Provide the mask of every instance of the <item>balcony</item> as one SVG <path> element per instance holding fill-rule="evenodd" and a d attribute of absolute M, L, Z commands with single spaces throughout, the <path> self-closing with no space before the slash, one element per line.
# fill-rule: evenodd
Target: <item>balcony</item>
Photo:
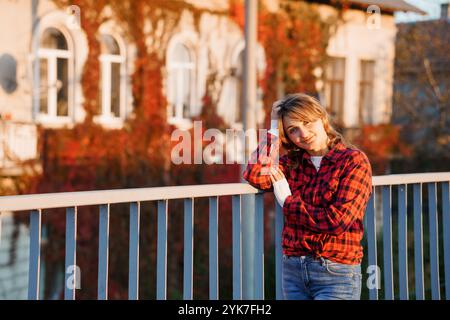
<path fill-rule="evenodd" d="M 28 299 L 40 299 L 41 236 L 42 218 L 45 209 L 66 208 L 65 255 L 65 270 L 77 264 L 77 209 L 81 206 L 97 206 L 99 215 L 98 276 L 98 300 L 108 300 L 108 280 L 110 204 L 129 203 L 129 223 L 128 296 L 130 300 L 139 300 L 139 264 L 140 204 L 148 201 L 157 202 L 156 299 L 167 300 L 167 274 L 168 212 L 168 202 L 177 199 L 184 199 L 184 242 L 183 299 L 193 300 L 194 198 L 209 198 L 209 299 L 215 300 L 219 299 L 218 201 L 220 197 L 232 197 L 232 299 L 265 299 L 264 279 L 270 277 L 275 279 L 275 299 L 282 299 L 281 282 L 281 262 L 282 258 L 281 237 L 283 222 L 281 207 L 264 208 L 264 193 L 247 184 L 234 183 L 230 184 L 202 185 L 147 188 L 10 196 L 0 197 L 0 212 L 10 214 L 20 211 L 30 211 L 29 244 Z M 418 299 L 423 301 L 428 295 L 432 300 L 450 299 L 450 208 L 449 190 L 450 172 L 373 176 L 374 191 L 367 207 L 365 218 L 365 236 L 363 240 L 365 255 L 362 266 L 363 278 L 363 294 L 370 300 Z M 243 196 L 255 197 L 255 210 L 251 217 L 254 229 L 251 236 L 253 262 L 249 265 L 243 264 L 243 234 L 247 229 L 243 228 Z M 264 223 L 274 223 L 275 272 L 270 275 L 265 273 Z M 64 299 L 71 300 L 76 298 L 76 288 L 65 286 Z M 379 269 L 374 273 L 376 286 L 370 286 L 366 274 Z M 274 222 L 265 220 L 265 210 L 275 211 Z M 244 281 L 244 273 L 251 273 L 253 281 Z M 415 250 L 413 259 L 408 253 L 408 248 Z M 72 275 L 66 273 L 66 284 Z M 245 292 L 251 292 L 249 297 Z"/>

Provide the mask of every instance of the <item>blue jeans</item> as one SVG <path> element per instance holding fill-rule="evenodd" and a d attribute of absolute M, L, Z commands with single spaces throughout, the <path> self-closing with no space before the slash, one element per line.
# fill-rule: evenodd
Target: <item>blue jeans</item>
<path fill-rule="evenodd" d="M 311 256 L 300 256 L 296 257 L 283 255 L 282 274 L 282 286 L 284 299 L 289 300 L 359 300 L 361 293 L 361 284 L 362 278 L 360 265 L 351 265 L 336 263 L 321 257 L 316 259 Z"/>

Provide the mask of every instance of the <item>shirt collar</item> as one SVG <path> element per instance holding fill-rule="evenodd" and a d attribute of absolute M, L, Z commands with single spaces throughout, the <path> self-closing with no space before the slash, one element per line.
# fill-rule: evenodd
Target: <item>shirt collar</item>
<path fill-rule="evenodd" d="M 337 160 L 345 150 L 347 148 L 341 143 L 343 142 L 337 142 L 328 152 L 327 154 L 323 156 L 323 159 L 327 159 L 331 162 L 336 162 Z M 302 156 L 301 154 L 302 161 L 306 161 L 307 159 L 311 159 L 311 155 L 307 152 L 303 150 L 302 151 Z"/>

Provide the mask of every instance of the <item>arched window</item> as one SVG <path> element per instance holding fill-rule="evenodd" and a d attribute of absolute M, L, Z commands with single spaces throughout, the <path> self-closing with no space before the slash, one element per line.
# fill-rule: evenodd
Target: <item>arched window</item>
<path fill-rule="evenodd" d="M 61 31 L 53 27 L 44 30 L 41 36 L 38 54 L 39 64 L 39 113 L 44 116 L 55 117 L 68 117 L 70 114 L 70 89 L 69 80 L 73 72 L 71 65 L 72 55 L 69 49 L 67 39 Z"/>
<path fill-rule="evenodd" d="M 117 41 L 113 36 L 106 34 L 101 34 L 101 52 L 100 59 L 101 67 L 100 88 L 101 90 L 99 108 L 100 108 L 99 113 L 105 117 L 114 117 L 119 118 L 124 116 L 125 111 L 124 107 L 125 87 L 125 57 L 121 50 Z"/>
<path fill-rule="evenodd" d="M 169 109 L 169 117 L 178 119 L 189 118 L 191 115 L 191 106 L 193 75 L 194 66 L 189 49 L 184 45 L 178 42 L 171 51 L 168 58 L 168 77 L 167 82 L 168 100 L 170 104 Z"/>

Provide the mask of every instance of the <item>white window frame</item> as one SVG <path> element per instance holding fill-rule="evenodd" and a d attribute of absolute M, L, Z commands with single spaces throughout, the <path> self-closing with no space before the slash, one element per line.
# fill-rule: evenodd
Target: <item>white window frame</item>
<path fill-rule="evenodd" d="M 47 123 L 64 124 L 72 122 L 73 112 L 73 79 L 74 75 L 73 56 L 70 49 L 66 50 L 42 48 L 38 48 L 37 63 L 40 64 L 40 60 L 44 59 L 47 60 L 47 84 L 40 84 L 41 78 L 39 72 L 39 83 L 38 88 L 40 97 L 42 90 L 47 90 L 47 113 L 40 112 L 40 99 L 37 99 L 37 122 Z M 57 77 L 57 58 L 67 59 L 68 67 L 68 116 L 57 116 L 57 89 L 56 85 Z M 62 33 L 65 38 L 66 42 L 69 48 L 68 40 L 65 34 L 60 29 L 54 28 Z"/>
<path fill-rule="evenodd" d="M 345 121 L 345 112 L 346 94 L 346 90 L 348 79 L 347 79 L 349 70 L 348 69 L 348 57 L 343 55 L 328 55 L 329 60 L 328 63 L 333 63 L 330 61 L 335 59 L 343 61 L 343 74 L 342 79 L 337 79 L 337 74 L 329 74 L 328 70 L 329 70 L 330 65 L 326 65 L 324 72 L 325 72 L 324 95 L 325 100 L 324 104 L 327 110 L 333 118 L 334 121 L 339 125 L 344 125 Z M 342 85 L 341 92 L 342 98 L 339 106 L 332 106 L 332 92 L 336 84 Z M 337 107 L 337 110 L 333 109 Z"/>
<path fill-rule="evenodd" d="M 362 79 L 363 65 L 365 63 L 371 63 L 373 68 L 373 76 L 376 71 L 376 59 L 372 58 L 362 58 L 358 60 L 359 64 L 359 68 L 358 97 L 357 104 L 358 110 L 358 125 L 360 126 L 365 124 L 370 125 L 375 125 L 375 104 L 374 106 L 375 98 L 375 77 L 369 80 Z M 366 110 L 362 104 L 364 102 L 361 100 L 363 87 L 367 88 L 368 87 L 370 88 L 371 104 L 371 109 Z"/>
<path fill-rule="evenodd" d="M 101 114 L 97 118 L 101 121 L 112 121 L 119 120 L 121 121 L 125 119 L 125 106 L 126 84 L 126 72 L 125 57 L 121 55 L 101 54 L 99 58 L 101 66 L 102 88 L 100 88 L 102 97 Z M 112 63 L 120 63 L 120 100 L 119 115 L 118 117 L 113 114 L 111 108 L 111 88 L 112 80 L 111 75 Z"/>
<path fill-rule="evenodd" d="M 189 127 L 192 122 L 190 118 L 183 117 L 183 104 L 179 103 L 175 106 L 173 106 L 173 101 L 170 100 L 174 94 L 174 90 L 176 90 L 175 94 L 178 95 L 178 102 L 183 100 L 181 96 L 184 88 L 183 77 L 183 71 L 188 70 L 190 74 L 189 85 L 189 114 L 192 114 L 195 96 L 195 65 L 192 50 L 188 45 L 181 41 L 177 41 L 168 56 L 168 64 L 167 68 L 168 72 L 167 81 L 167 96 L 169 104 L 168 109 L 168 123 Z M 190 62 L 185 62 L 183 63 L 170 61 L 175 49 L 178 45 L 184 46 L 188 51 L 190 58 Z M 177 86 L 174 89 L 171 85 L 172 76 L 176 77 Z"/>

